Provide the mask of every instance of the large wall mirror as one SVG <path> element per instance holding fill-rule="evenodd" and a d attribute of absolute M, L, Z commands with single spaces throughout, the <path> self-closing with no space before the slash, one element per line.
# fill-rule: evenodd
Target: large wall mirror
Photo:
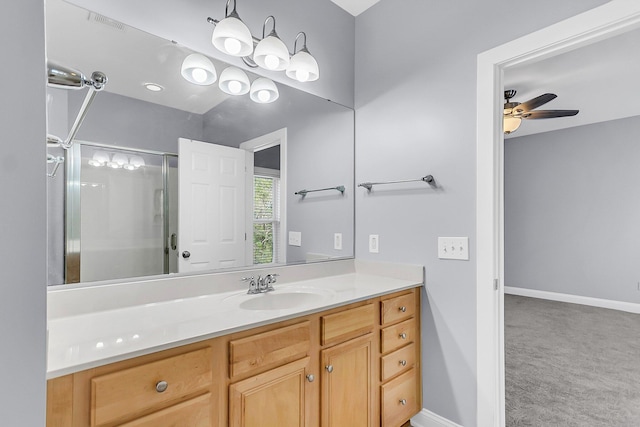
<path fill-rule="evenodd" d="M 61 0 L 47 0 L 46 7 L 47 63 L 81 71 L 85 76 L 101 70 L 109 79 L 103 90 L 96 93 L 70 149 L 48 144 L 49 174 L 53 176 L 48 179 L 49 265 L 48 284 L 90 283 L 158 275 L 272 266 L 354 257 L 354 110 L 276 82 L 277 100 L 266 103 L 255 102 L 249 93 L 236 96 L 220 91 L 219 80 L 230 65 L 210 58 L 218 78 L 212 85 L 198 85 L 208 76 L 181 73 L 186 58 L 197 52 Z M 49 87 L 47 97 L 48 133 L 65 140 L 86 100 L 86 91 Z M 260 76 L 247 72 L 250 83 Z"/>

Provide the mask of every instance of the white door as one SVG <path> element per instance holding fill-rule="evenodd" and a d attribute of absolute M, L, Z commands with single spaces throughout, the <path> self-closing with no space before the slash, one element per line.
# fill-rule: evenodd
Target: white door
<path fill-rule="evenodd" d="M 235 148 L 180 138 L 179 143 L 179 223 L 178 244 L 179 272 L 186 272 L 242 266 L 246 265 L 245 256 L 245 219 L 246 151 Z"/>

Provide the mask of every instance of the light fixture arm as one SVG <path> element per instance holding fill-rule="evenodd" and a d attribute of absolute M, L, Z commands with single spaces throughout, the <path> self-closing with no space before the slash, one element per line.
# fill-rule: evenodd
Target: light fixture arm
<path fill-rule="evenodd" d="M 274 16 L 273 15 L 269 15 L 265 20 L 263 24 L 263 26 L 262 39 L 266 38 L 265 33 L 266 25 L 270 18 L 271 18 L 273 22 L 273 26 L 272 31 L 266 36 L 273 36 L 278 37 L 277 33 L 276 32 L 276 20 Z"/>
<path fill-rule="evenodd" d="M 294 55 L 298 52 L 297 49 L 297 43 L 300 36 L 304 36 L 304 40 L 303 47 L 299 50 L 302 51 L 309 53 L 306 45 L 307 37 L 305 32 L 299 32 L 296 37 L 294 43 L 294 49 L 293 53 Z"/>

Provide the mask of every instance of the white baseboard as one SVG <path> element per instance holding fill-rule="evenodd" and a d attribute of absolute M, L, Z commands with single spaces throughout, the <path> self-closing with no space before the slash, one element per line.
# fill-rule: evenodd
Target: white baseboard
<path fill-rule="evenodd" d="M 636 303 L 632 303 L 581 296 L 545 291 L 534 290 L 530 289 L 504 286 L 504 290 L 505 294 L 509 294 L 563 302 L 585 305 L 622 311 L 638 314 L 640 314 L 640 304 Z"/>
<path fill-rule="evenodd" d="M 461 426 L 426 409 L 422 409 L 418 414 L 411 418 L 411 425 L 414 427 L 461 427 Z"/>

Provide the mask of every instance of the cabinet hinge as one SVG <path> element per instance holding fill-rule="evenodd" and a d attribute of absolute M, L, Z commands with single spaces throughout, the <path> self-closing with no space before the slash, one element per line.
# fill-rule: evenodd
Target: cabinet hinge
<path fill-rule="evenodd" d="M 499 288 L 499 279 L 494 279 L 494 290 L 496 290 L 496 292 Z"/>

